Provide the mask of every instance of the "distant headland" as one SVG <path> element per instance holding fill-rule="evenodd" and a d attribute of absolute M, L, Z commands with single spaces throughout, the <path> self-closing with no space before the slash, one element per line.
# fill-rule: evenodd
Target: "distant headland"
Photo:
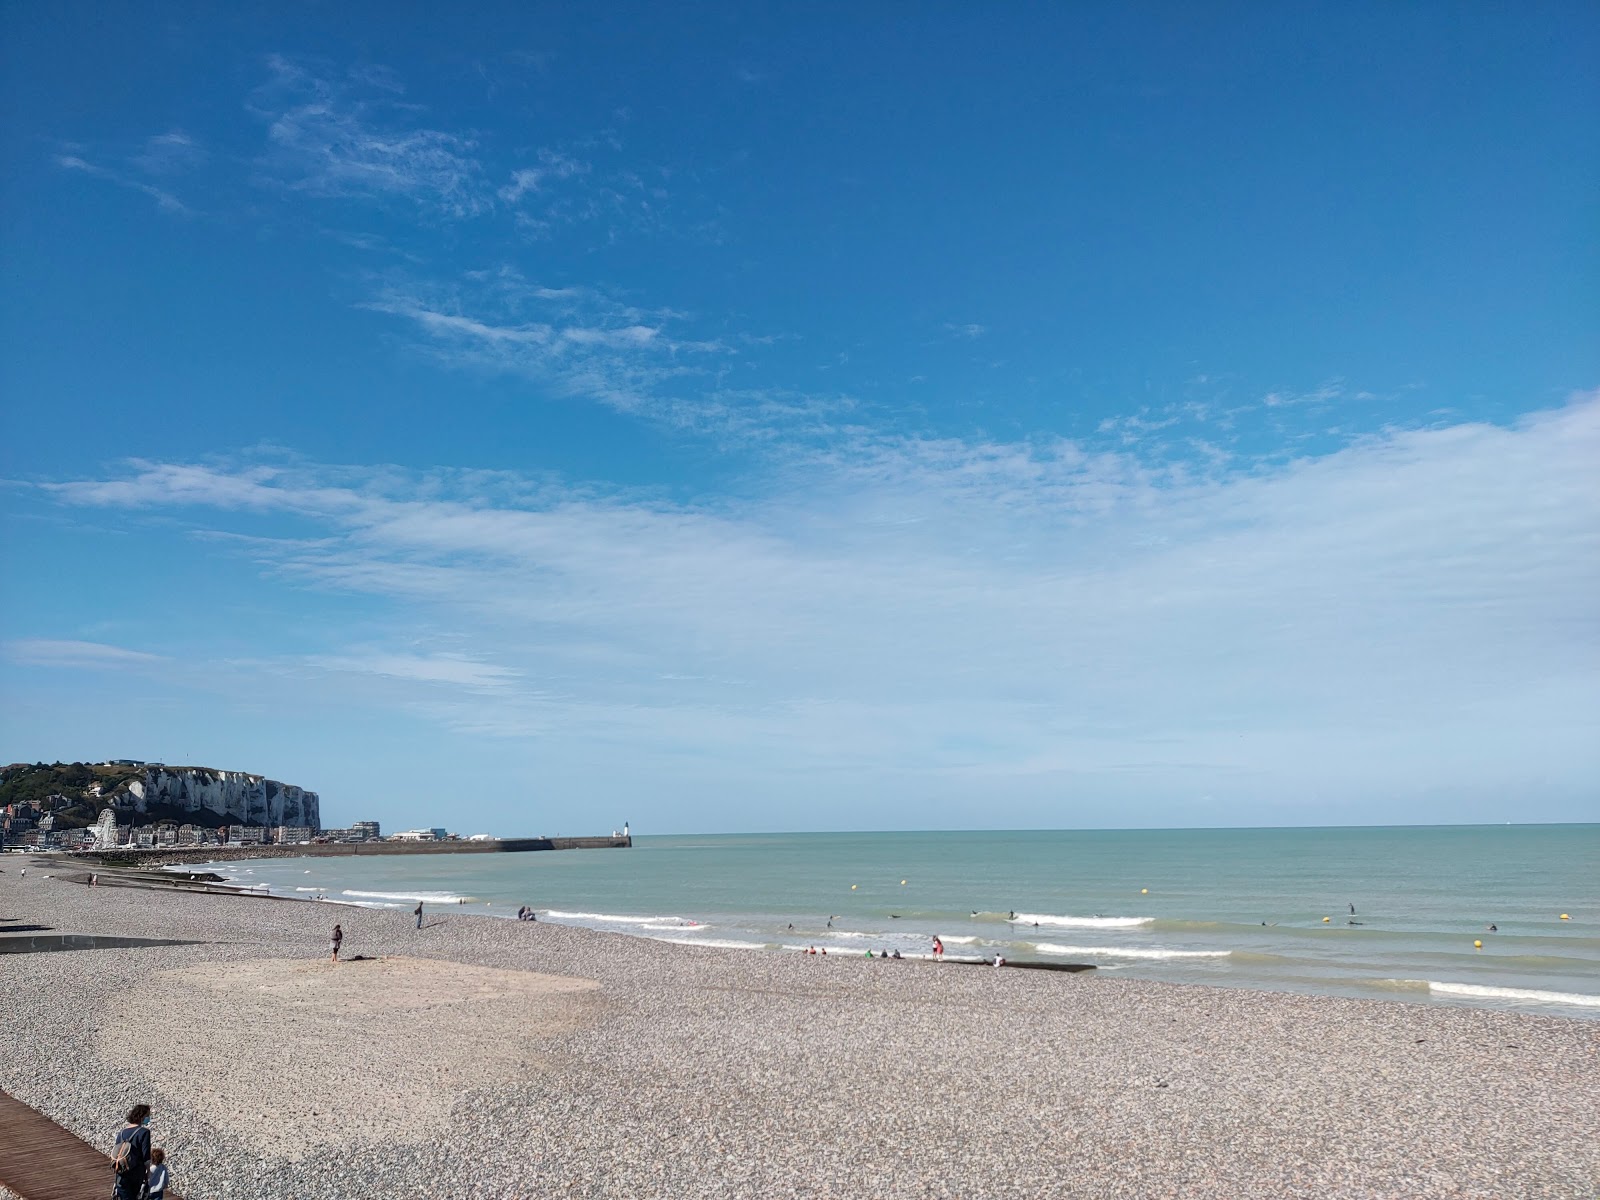
<path fill-rule="evenodd" d="M 0 815 L 7 826 L 7 841 L 15 844 L 27 833 L 58 836 L 99 826 L 110 811 L 118 824 L 182 825 L 194 830 L 214 831 L 232 827 L 289 827 L 316 832 L 321 829 L 318 793 L 249 772 L 118 759 L 95 763 L 17 763 L 0 768 Z"/>

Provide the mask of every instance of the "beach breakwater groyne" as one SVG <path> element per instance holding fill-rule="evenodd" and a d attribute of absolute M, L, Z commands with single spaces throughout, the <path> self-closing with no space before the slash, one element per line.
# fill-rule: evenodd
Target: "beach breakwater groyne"
<path fill-rule="evenodd" d="M 224 847 L 177 847 L 135 851 L 123 850 L 106 854 L 90 852 L 69 856 L 85 862 L 105 861 L 109 858 L 138 866 L 160 866 L 273 858 L 329 857 L 527 852 L 581 849 L 629 848 L 632 844 L 631 836 L 599 836 L 595 837 L 540 837 L 495 839 L 483 841 L 396 841 Z"/>

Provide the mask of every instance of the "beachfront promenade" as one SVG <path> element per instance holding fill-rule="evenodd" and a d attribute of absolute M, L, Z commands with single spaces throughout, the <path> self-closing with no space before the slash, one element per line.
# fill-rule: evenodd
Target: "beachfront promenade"
<path fill-rule="evenodd" d="M 0 1187 L 23 1200 L 100 1200 L 109 1195 L 113 1175 L 111 1159 L 93 1145 L 76 1136 L 36 1110 L 0 1090 Z M 170 1186 L 165 1193 L 168 1200 L 182 1200 L 180 1189 Z"/>

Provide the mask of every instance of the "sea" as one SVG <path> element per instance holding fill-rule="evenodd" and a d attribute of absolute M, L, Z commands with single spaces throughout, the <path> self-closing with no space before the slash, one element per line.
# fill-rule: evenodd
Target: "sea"
<path fill-rule="evenodd" d="M 243 885 L 319 903 L 447 911 L 510 919 L 526 904 L 547 921 L 681 944 L 763 953 L 930 954 L 937 934 L 948 958 L 1089 962 L 1102 972 L 1172 982 L 1488 1007 L 1600 1020 L 1600 824 L 1348 828 L 826 833 L 635 837 L 633 848 L 525 853 L 265 859 L 216 864 L 209 868 Z"/>

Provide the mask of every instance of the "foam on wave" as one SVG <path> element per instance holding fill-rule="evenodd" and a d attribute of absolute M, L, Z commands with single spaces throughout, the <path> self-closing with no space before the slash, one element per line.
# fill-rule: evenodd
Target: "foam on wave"
<path fill-rule="evenodd" d="M 418 902 L 437 904 L 457 904 L 464 898 L 456 894 L 447 892 L 383 892 L 346 889 L 341 894 L 346 896 L 364 899 Z"/>
<path fill-rule="evenodd" d="M 659 938 L 654 940 L 680 945 L 719 948 L 764 950 L 768 948 L 769 943 L 752 942 L 724 939 L 670 938 Z"/>
<path fill-rule="evenodd" d="M 545 910 L 545 916 L 559 920 L 594 921 L 645 926 L 656 925 L 666 928 L 687 928 L 689 919 L 676 915 L 631 915 L 553 910 Z"/>
<path fill-rule="evenodd" d="M 1035 948 L 1042 953 L 1060 955 L 1091 956 L 1102 956 L 1135 959 L 1166 959 L 1227 957 L 1232 951 L 1152 949 L 1117 947 L 1068 946 L 1051 943 L 1036 943 Z"/>
<path fill-rule="evenodd" d="M 1529 989 L 1507 988 L 1491 986 L 1432 981 L 1426 981 L 1430 993 L 1496 1000 L 1506 1000 L 1528 1003 L 1555 1004 L 1585 1007 L 1600 1007 L 1600 995 Z"/>
<path fill-rule="evenodd" d="M 1058 915 L 1049 914 L 1017 913 L 1010 923 L 1018 925 L 1027 925 L 1092 928 L 1129 928 L 1152 924 L 1153 918 Z"/>

